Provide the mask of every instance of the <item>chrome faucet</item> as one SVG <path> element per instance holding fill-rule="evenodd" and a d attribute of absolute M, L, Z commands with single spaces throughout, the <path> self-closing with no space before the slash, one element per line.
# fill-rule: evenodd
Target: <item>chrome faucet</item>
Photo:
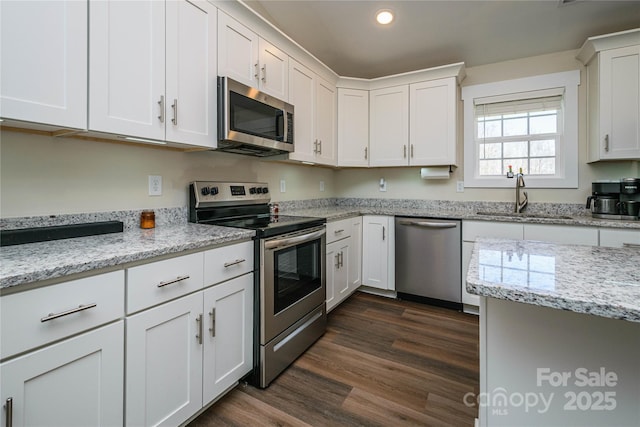
<path fill-rule="evenodd" d="M 525 188 L 524 176 L 521 172 L 516 174 L 516 199 L 514 213 L 521 213 L 525 208 L 528 202 L 528 195 L 526 191 L 523 191 L 524 198 L 521 202 L 521 188 Z"/>

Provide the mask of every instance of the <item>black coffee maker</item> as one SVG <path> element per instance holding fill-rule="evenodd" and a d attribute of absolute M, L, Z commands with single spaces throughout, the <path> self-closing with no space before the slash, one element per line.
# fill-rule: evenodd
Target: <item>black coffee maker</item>
<path fill-rule="evenodd" d="M 592 217 L 597 218 L 629 220 L 638 220 L 640 212 L 640 178 L 624 178 L 618 181 L 597 181 L 592 183 L 592 195 L 587 198 L 586 208 L 591 210 Z"/>

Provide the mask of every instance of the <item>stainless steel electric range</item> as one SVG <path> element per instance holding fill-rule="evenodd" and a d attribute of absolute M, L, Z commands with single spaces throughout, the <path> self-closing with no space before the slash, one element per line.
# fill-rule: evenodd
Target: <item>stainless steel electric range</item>
<path fill-rule="evenodd" d="M 189 186 L 189 221 L 197 223 L 251 229 L 256 231 L 254 265 L 255 281 L 254 368 L 250 382 L 263 389 L 324 333 L 326 328 L 326 288 L 325 265 L 326 242 L 325 233 L 325 218 L 289 216 L 270 214 L 270 195 L 267 183 L 248 183 L 209 181 L 194 181 Z"/>

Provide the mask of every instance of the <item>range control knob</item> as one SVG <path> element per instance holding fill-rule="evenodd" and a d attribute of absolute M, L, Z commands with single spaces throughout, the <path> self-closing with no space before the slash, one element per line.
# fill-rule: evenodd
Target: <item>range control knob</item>
<path fill-rule="evenodd" d="M 201 189 L 201 193 L 204 197 L 205 196 L 210 194 L 210 188 L 208 187 L 202 187 Z"/>
<path fill-rule="evenodd" d="M 218 187 L 211 187 L 211 191 L 210 189 L 211 195 L 215 195 L 214 196 L 218 194 L 219 192 Z"/>
<path fill-rule="evenodd" d="M 249 189 L 249 193 L 251 194 L 255 194 L 256 192 L 256 187 L 252 187 Z"/>
<path fill-rule="evenodd" d="M 260 194 L 262 193 L 262 189 L 261 187 L 257 187 L 256 190 L 257 193 Z"/>
<path fill-rule="evenodd" d="M 267 187 L 263 187 L 262 189 L 262 193 L 265 194 L 267 194 L 269 192 Z"/>

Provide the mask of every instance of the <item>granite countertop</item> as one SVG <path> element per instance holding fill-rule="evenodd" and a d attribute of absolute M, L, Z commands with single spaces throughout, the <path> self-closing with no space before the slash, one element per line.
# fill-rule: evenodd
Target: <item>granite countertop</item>
<path fill-rule="evenodd" d="M 256 235 L 254 231 L 234 228 L 186 223 L 182 225 L 168 225 L 146 230 L 140 229 L 128 229 L 123 232 L 96 236 L 75 238 L 3 247 L 0 252 L 0 290 L 23 284 L 56 278 L 97 269 L 119 266 L 128 263 L 145 260 L 159 256 L 177 253 L 184 251 L 204 248 L 219 244 L 249 239 Z"/>
<path fill-rule="evenodd" d="M 511 301 L 636 322 L 640 322 L 640 251 L 633 248 L 617 248 L 554 244 L 545 242 L 496 239 L 479 239 L 475 244 L 466 280 L 467 291 L 473 294 Z"/>
<path fill-rule="evenodd" d="M 378 215 L 424 217 L 499 222 L 509 222 L 539 224 L 548 224 L 626 229 L 633 229 L 640 230 L 640 221 L 617 220 L 593 218 L 589 215 L 577 215 L 573 212 L 545 213 L 525 213 L 520 215 L 502 211 L 498 212 L 486 211 L 482 209 L 471 209 L 467 207 L 460 209 L 448 207 L 440 208 L 434 207 L 376 206 L 330 206 L 311 208 L 299 208 L 281 209 L 281 214 L 307 216 L 325 217 L 330 222 L 360 215 Z M 476 212 L 487 212 L 487 214 L 480 214 Z"/>

